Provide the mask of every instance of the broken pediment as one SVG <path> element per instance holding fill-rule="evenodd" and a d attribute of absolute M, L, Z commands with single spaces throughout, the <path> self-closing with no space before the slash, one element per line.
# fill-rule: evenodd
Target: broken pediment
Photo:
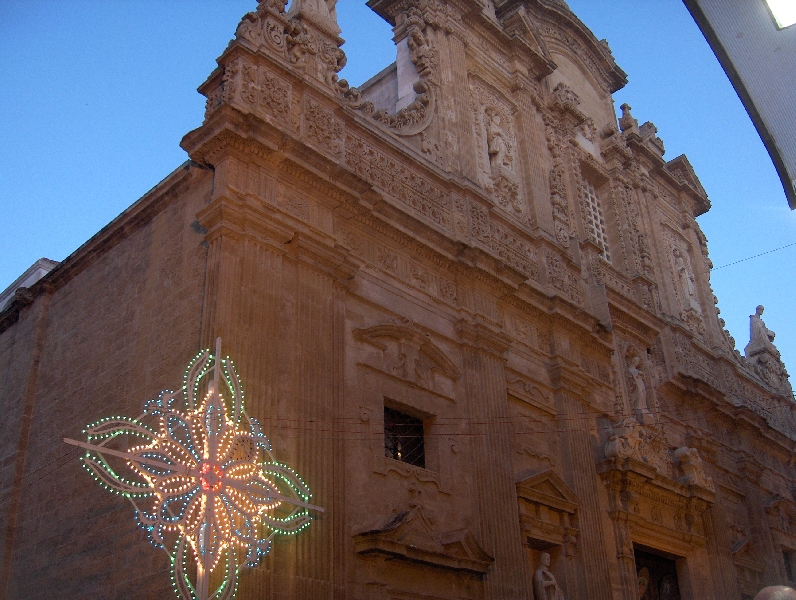
<path fill-rule="evenodd" d="M 415 327 L 393 323 L 387 323 L 353 331 L 355 339 L 377 347 L 381 352 L 381 364 L 372 365 L 391 374 L 418 384 L 433 390 L 440 386 L 437 380 L 437 375 L 455 382 L 460 376 L 460 372 L 443 351 L 431 341 L 429 336 Z M 443 391 L 450 386 L 442 386 Z"/>
<path fill-rule="evenodd" d="M 354 543 L 357 554 L 382 554 L 390 557 L 456 571 L 465 571 L 481 575 L 487 573 L 489 566 L 495 561 L 477 543 L 469 530 L 460 529 L 442 533 L 437 533 L 428 517 L 424 513 L 422 507 L 415 507 L 391 517 L 381 526 L 354 536 Z"/>

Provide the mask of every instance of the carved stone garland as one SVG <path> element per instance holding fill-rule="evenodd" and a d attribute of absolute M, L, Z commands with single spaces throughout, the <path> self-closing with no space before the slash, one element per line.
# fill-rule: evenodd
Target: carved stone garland
<path fill-rule="evenodd" d="M 553 160 L 553 166 L 549 174 L 550 199 L 552 208 L 555 235 L 558 242 L 567 249 L 570 244 L 571 221 L 569 215 L 569 202 L 565 179 L 565 172 L 563 156 L 564 139 L 559 130 L 560 123 L 551 113 L 543 113 L 543 118 L 547 143 Z"/>

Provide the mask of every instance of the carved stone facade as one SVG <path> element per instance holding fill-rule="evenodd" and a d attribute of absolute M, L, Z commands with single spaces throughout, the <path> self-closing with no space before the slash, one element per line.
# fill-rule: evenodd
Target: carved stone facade
<path fill-rule="evenodd" d="M 174 383 L 188 359 L 220 335 L 247 385 L 246 404 L 273 444 L 274 456 L 301 472 L 326 512 L 299 536 L 275 540 L 272 555 L 241 573 L 239 597 L 376 600 L 551 598 L 625 600 L 644 598 L 744 600 L 766 585 L 789 584 L 796 571 L 796 410 L 788 376 L 758 307 L 744 357 L 724 329 L 710 285 L 707 241 L 695 221 L 711 204 L 685 156 L 668 161 L 653 123 L 639 125 L 626 104 L 618 121 L 611 95 L 627 82 L 608 49 L 558 0 L 370 0 L 369 5 L 394 27 L 398 61 L 382 78 L 356 89 L 337 76 L 346 61 L 333 0 L 259 0 L 199 91 L 207 97 L 205 121 L 181 141 L 191 159 L 31 288 L 19 291 L 0 315 L 0 536 L 0 598 L 161 598 L 170 595 L 168 560 L 148 545 L 124 502 L 91 485 L 61 438 L 78 437 L 85 424 L 109 414 L 135 414 L 141 401 Z M 422 460 L 411 463 L 385 451 L 390 416 L 397 413 L 422 427 Z"/>

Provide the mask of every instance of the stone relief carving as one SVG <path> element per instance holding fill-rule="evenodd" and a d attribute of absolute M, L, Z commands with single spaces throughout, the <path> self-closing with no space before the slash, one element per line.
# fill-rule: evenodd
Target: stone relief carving
<path fill-rule="evenodd" d="M 671 477 L 673 464 L 663 430 L 659 427 L 653 425 L 643 426 L 635 418 L 625 418 L 614 426 L 614 432 L 610 437 L 604 449 L 607 458 L 632 459 L 645 463 L 652 467 L 660 474 L 666 477 Z"/>
<path fill-rule="evenodd" d="M 580 100 L 576 93 L 568 86 L 564 83 L 560 81 L 552 91 L 552 98 L 553 104 L 557 105 L 562 108 L 568 110 L 576 109 L 580 104 Z"/>
<path fill-rule="evenodd" d="M 437 519 L 429 509 L 414 504 L 408 509 L 383 518 L 380 524 L 354 536 L 354 548 L 357 553 L 368 555 L 382 555 L 390 559 L 413 562 L 433 567 L 471 573 L 478 576 L 483 576 L 494 561 L 478 544 L 468 529 L 459 529 L 441 533 L 436 530 Z"/>
<path fill-rule="evenodd" d="M 460 377 L 460 372 L 440 348 L 431 341 L 429 336 L 409 322 L 409 325 L 391 323 L 354 330 L 354 338 L 372 345 L 382 351 L 382 363 L 374 365 L 386 372 L 419 385 L 423 387 L 452 397 L 452 382 Z"/>
<path fill-rule="evenodd" d="M 346 162 L 355 174 L 388 193 L 424 217 L 448 230 L 451 230 L 451 200 L 442 190 L 405 163 L 400 163 L 390 156 L 375 149 L 356 136 L 347 135 L 345 142 Z"/>
<path fill-rule="evenodd" d="M 559 124 L 556 118 L 551 114 L 543 113 L 543 119 L 545 126 L 546 141 L 553 160 L 553 164 L 548 177 L 550 192 L 550 198 L 553 215 L 554 227 L 556 239 L 563 247 L 568 248 L 570 244 L 571 230 L 570 211 L 567 190 L 565 182 L 565 172 L 563 156 L 563 148 L 564 144 L 562 136 L 559 132 Z"/>
<path fill-rule="evenodd" d="M 680 461 L 680 466 L 685 474 L 679 481 L 685 485 L 695 485 L 709 490 L 710 491 L 716 491 L 712 479 L 705 474 L 704 465 L 697 449 L 685 447 L 680 447 L 674 451 L 674 457 Z"/>
<path fill-rule="evenodd" d="M 315 143 L 337 155 L 341 155 L 343 151 L 343 126 L 341 122 L 334 118 L 332 111 L 324 107 L 320 103 L 307 96 L 304 117 L 307 137 Z"/>
<path fill-rule="evenodd" d="M 474 132 L 479 150 L 481 183 L 484 188 L 489 191 L 495 203 L 502 208 L 510 208 L 519 213 L 523 211 L 521 193 L 515 162 L 516 136 L 514 131 L 512 110 L 506 101 L 486 84 L 473 78 L 470 83 L 470 106 L 472 111 Z"/>
<path fill-rule="evenodd" d="M 256 11 L 246 14 L 241 21 L 236 31 L 236 38 L 246 41 L 257 49 L 266 44 L 279 55 L 283 55 L 286 50 L 286 20 L 284 16 L 287 0 L 261 0 Z"/>
<path fill-rule="evenodd" d="M 534 595 L 537 600 L 565 600 L 563 593 L 558 584 L 555 577 L 549 569 L 551 564 L 551 558 L 549 553 L 543 552 L 540 556 L 540 564 L 533 576 L 533 583 Z"/>
<path fill-rule="evenodd" d="M 556 289 L 560 291 L 575 304 L 582 306 L 585 300 L 585 295 L 582 278 L 574 273 L 567 267 L 564 259 L 558 254 L 549 249 L 545 249 L 545 254 L 548 282 Z"/>

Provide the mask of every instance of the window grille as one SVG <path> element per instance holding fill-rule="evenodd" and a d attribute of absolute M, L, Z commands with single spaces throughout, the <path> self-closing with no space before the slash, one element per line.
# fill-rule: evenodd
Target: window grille
<path fill-rule="evenodd" d="M 598 246 L 601 250 L 600 255 L 607 261 L 611 263 L 606 226 L 597 191 L 590 181 L 584 179 L 582 185 L 586 221 L 585 226 L 590 237 Z"/>
<path fill-rule="evenodd" d="M 385 456 L 397 460 L 425 469 L 423 421 L 400 412 L 396 410 L 384 407 L 384 416 Z"/>

